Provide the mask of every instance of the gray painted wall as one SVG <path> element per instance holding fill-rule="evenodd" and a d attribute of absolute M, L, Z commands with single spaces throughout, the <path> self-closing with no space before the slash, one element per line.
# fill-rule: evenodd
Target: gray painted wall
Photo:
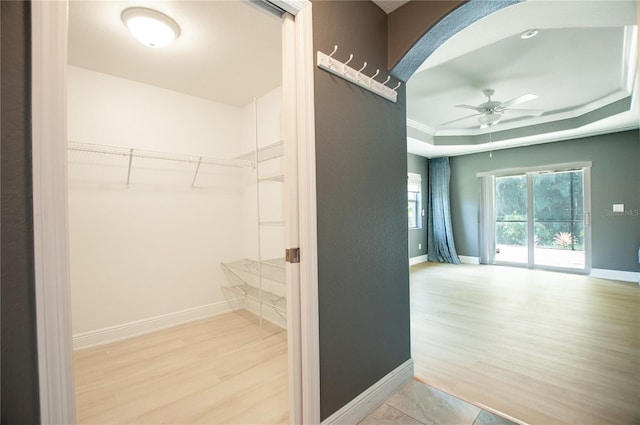
<path fill-rule="evenodd" d="M 1 112 L 2 129 L 1 138 L 1 189 L 2 193 L 1 214 L 1 347 L 1 424 L 35 424 L 40 422 L 35 307 L 32 192 L 31 162 L 30 79 L 30 2 L 2 2 L 0 3 L 1 23 L 1 91 L 2 95 Z"/>
<path fill-rule="evenodd" d="M 321 416 L 324 420 L 397 367 L 410 358 L 408 236 L 406 204 L 407 170 L 405 101 L 404 86 L 400 89 L 398 103 L 393 103 L 315 67 L 315 111 L 317 171 L 320 365 L 320 390 Z M 353 64 L 357 69 L 365 60 L 372 75 L 378 67 L 386 75 L 387 48 L 386 14 L 372 2 L 354 1 L 313 1 L 314 49 L 329 53 L 338 43 L 337 59 L 345 61 L 350 53 L 354 54 Z"/>
<path fill-rule="evenodd" d="M 508 168 L 536 166 L 569 162 L 592 161 L 591 207 L 592 215 L 592 268 L 628 271 L 640 271 L 638 260 L 638 249 L 640 245 L 640 133 L 636 130 L 559 142 L 494 151 L 491 159 L 488 153 L 451 157 L 451 205 L 455 244 L 459 255 L 479 257 L 479 225 L 480 179 L 475 175 L 479 172 Z M 612 208 L 613 203 L 624 203 L 627 213 L 623 215 L 613 215 Z"/>
<path fill-rule="evenodd" d="M 422 219 L 422 228 L 418 229 L 409 229 L 409 257 L 411 258 L 427 254 L 427 241 L 426 210 L 428 194 L 428 161 L 426 158 L 412 154 L 407 154 L 407 164 L 408 172 L 417 173 L 421 175 L 422 179 L 422 209 L 425 210 L 425 215 Z M 419 244 L 421 244 L 421 248 L 419 248 Z"/>

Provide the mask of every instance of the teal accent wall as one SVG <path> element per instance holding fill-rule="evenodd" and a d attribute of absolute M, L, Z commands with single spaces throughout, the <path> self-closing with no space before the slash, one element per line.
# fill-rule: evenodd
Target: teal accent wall
<path fill-rule="evenodd" d="M 318 275 L 320 364 L 320 395 L 321 419 L 327 418 L 410 358 L 409 275 L 408 255 L 406 111 L 404 84 L 399 90 L 398 103 L 393 103 L 317 67 L 314 72 L 317 184 Z M 335 43 L 340 47 L 334 57 L 344 62 L 353 52 L 353 66 L 358 69 L 366 60 L 371 76 L 379 67 L 382 80 L 386 77 L 387 45 L 387 15 L 371 1 L 313 1 L 314 51 L 331 52 Z"/>
<path fill-rule="evenodd" d="M 409 172 L 420 174 L 422 179 L 422 208 L 425 212 L 425 216 L 422 217 L 422 228 L 418 229 L 409 229 L 409 257 L 411 258 L 421 256 L 427 254 L 427 238 L 426 213 L 428 194 L 428 159 L 414 154 L 407 154 L 407 168 Z M 419 243 L 421 246 L 419 249 Z"/>
<path fill-rule="evenodd" d="M 2 95 L 1 114 L 2 127 L 1 138 L 1 190 L 2 194 L 1 211 L 1 315 L 1 424 L 40 424 L 40 411 L 35 296 L 35 281 L 33 237 L 33 206 L 31 147 L 30 61 L 31 2 L 1 1 L 0 5 L 1 27 L 1 91 Z"/>
<path fill-rule="evenodd" d="M 476 154 L 451 157 L 451 209 L 455 244 L 459 255 L 479 257 L 479 231 L 480 179 L 475 175 L 479 172 L 520 167 L 530 167 L 562 163 L 592 161 L 591 186 L 592 238 L 592 268 L 639 272 L 638 251 L 640 244 L 640 133 L 636 130 L 627 131 L 565 141 L 494 151 L 491 158 L 487 152 Z M 612 204 L 624 204 L 626 212 L 622 214 L 613 213 Z"/>

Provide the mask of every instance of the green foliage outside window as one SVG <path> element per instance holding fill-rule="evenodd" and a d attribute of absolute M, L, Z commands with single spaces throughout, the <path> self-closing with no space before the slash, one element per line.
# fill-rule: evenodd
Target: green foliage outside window
<path fill-rule="evenodd" d="M 582 171 L 568 171 L 539 174 L 533 177 L 533 203 L 534 243 L 536 247 L 563 249 L 584 250 L 583 195 L 583 184 Z M 495 186 L 496 236 L 496 244 L 502 245 L 527 246 L 527 180 L 525 175 L 515 176 L 497 177 Z"/>

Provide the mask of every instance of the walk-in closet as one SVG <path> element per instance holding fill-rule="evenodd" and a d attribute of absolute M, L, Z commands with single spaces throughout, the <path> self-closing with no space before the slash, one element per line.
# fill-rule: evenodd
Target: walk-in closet
<path fill-rule="evenodd" d="M 284 254 L 285 149 L 282 134 L 281 17 L 243 1 L 174 2 L 71 1 L 69 15 L 68 118 L 68 198 L 72 323 L 77 423 L 288 423 L 287 294 Z M 137 6 L 149 7 L 169 17 L 178 28 L 176 38 L 167 48 L 146 47 L 134 38 L 125 24 L 128 15 L 138 16 Z"/>

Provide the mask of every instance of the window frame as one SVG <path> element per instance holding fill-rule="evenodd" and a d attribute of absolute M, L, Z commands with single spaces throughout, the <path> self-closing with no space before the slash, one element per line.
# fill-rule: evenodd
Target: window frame
<path fill-rule="evenodd" d="M 413 205 L 415 213 L 413 222 L 408 222 L 408 228 L 411 230 L 418 230 L 423 228 L 423 211 L 422 204 L 423 206 L 422 193 L 423 193 L 422 186 L 422 178 L 421 174 L 409 172 L 407 178 L 408 209 L 408 215 Z M 407 218 L 411 218 L 410 214 Z"/>

